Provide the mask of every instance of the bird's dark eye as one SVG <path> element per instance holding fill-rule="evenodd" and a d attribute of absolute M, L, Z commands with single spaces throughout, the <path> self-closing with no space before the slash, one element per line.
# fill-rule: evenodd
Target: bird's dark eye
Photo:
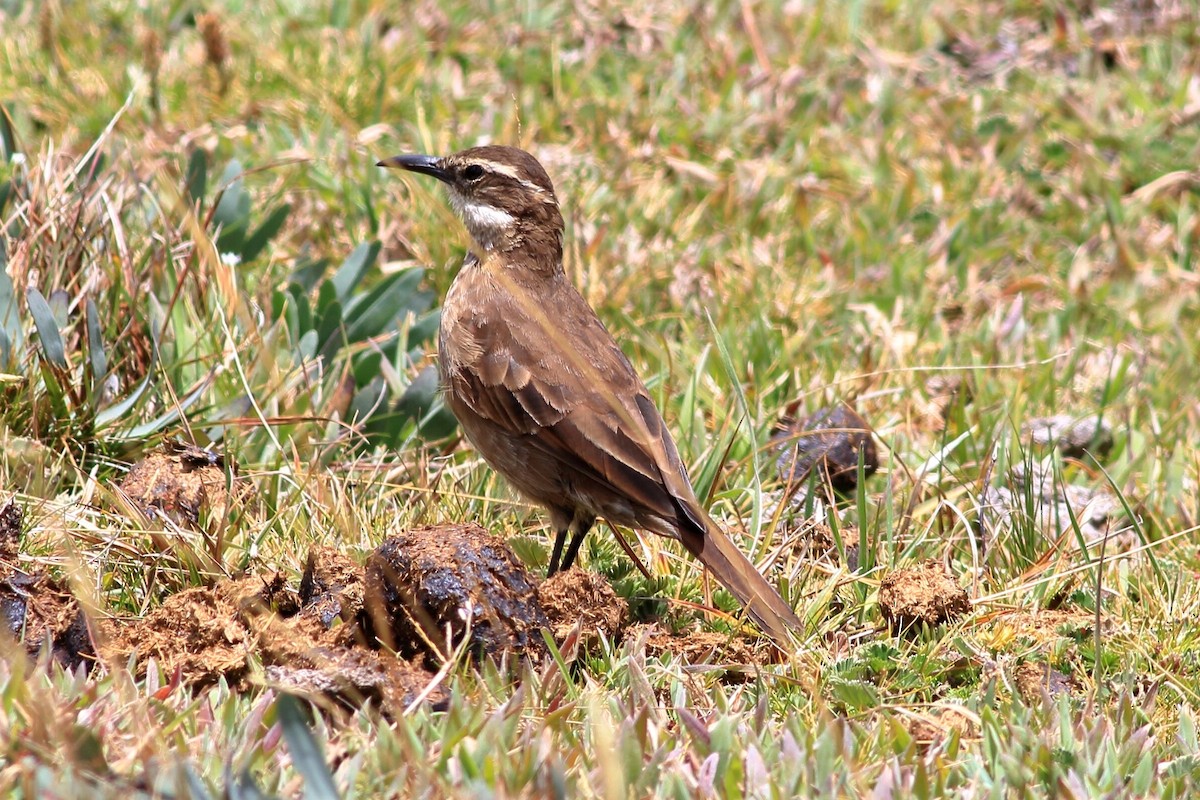
<path fill-rule="evenodd" d="M 472 164 L 465 167 L 462 172 L 463 179 L 474 181 L 480 179 L 484 173 L 484 168 L 477 164 Z"/>

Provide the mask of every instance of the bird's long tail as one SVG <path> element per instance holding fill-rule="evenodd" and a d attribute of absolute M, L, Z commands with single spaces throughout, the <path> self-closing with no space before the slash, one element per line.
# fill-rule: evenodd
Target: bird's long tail
<path fill-rule="evenodd" d="M 680 531 L 681 543 L 711 571 L 718 581 L 736 597 L 759 627 L 783 647 L 789 643 L 788 630 L 800 630 L 802 624 L 794 611 L 748 559 L 711 519 L 706 519 L 706 531 L 702 534 L 693 530 Z"/>

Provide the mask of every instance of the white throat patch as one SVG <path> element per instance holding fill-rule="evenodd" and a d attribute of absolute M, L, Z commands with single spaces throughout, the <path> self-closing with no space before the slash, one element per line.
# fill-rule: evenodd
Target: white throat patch
<path fill-rule="evenodd" d="M 503 210 L 460 197 L 456 193 L 451 192 L 452 203 L 470 233 L 480 246 L 489 250 L 501 236 L 512 228 L 516 222 L 516 218 Z"/>

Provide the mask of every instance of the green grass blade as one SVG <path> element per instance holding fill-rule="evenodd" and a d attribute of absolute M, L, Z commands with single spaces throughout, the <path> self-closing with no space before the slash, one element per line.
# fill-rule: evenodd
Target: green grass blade
<path fill-rule="evenodd" d="M 350 294 L 376 260 L 381 248 L 380 242 L 360 243 L 346 259 L 330 279 L 338 300 L 345 306 Z"/>
<path fill-rule="evenodd" d="M 20 322 L 20 312 L 12 281 L 4 267 L 5 263 L 3 241 L 0 239 L 0 331 L 4 332 L 11 347 L 18 352 L 22 349 L 23 341 L 23 334 Z"/>
<path fill-rule="evenodd" d="M 98 412 L 95 423 L 98 430 L 105 428 L 126 415 L 142 397 L 151 384 L 152 376 L 148 374 L 128 395 L 118 402 Z"/>
<path fill-rule="evenodd" d="M 207 189 L 207 154 L 203 149 L 197 148 L 192 153 L 188 162 L 185 185 L 191 203 L 198 209 L 202 209 Z"/>
<path fill-rule="evenodd" d="M 98 311 L 93 300 L 90 296 L 86 302 L 86 316 L 91 383 L 89 394 L 93 409 L 100 394 L 107 372 L 107 357 L 101 332 Z"/>
<path fill-rule="evenodd" d="M 333 782 L 333 778 L 320 747 L 308 725 L 298 699 L 291 695 L 281 693 L 276 702 L 276 712 L 294 765 L 305 781 L 305 797 L 309 800 L 339 800 L 340 796 Z"/>
<path fill-rule="evenodd" d="M 267 218 L 246 240 L 241 252 L 243 263 L 255 260 L 282 228 L 292 209 L 291 204 L 285 203 L 271 210 Z"/>
<path fill-rule="evenodd" d="M 33 317 L 38 334 L 42 353 L 48 362 L 55 367 L 66 370 L 68 366 L 63 343 L 59 329 L 53 313 L 45 298 L 38 289 L 32 287 L 27 290 L 27 299 L 30 312 Z"/>

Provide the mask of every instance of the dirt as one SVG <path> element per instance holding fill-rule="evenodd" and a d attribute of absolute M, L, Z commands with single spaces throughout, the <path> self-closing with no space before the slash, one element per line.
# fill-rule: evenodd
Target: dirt
<path fill-rule="evenodd" d="M 35 658 L 46 648 L 56 663 L 72 670 L 83 664 L 91 664 L 96 653 L 86 618 L 78 602 L 65 585 L 44 571 L 26 572 L 18 567 L 20 536 L 23 519 L 23 509 L 11 500 L 0 508 L 0 627 L 16 641 L 21 642 L 29 656 Z"/>
<path fill-rule="evenodd" d="M 962 739 L 977 737 L 978 732 L 975 720 L 966 712 L 945 705 L 921 710 L 919 713 L 903 716 L 903 724 L 919 747 L 926 748 L 943 742 L 953 731 L 957 731 Z"/>
<path fill-rule="evenodd" d="M 369 700 L 391 718 L 399 717 L 412 703 L 424 700 L 435 710 L 444 709 L 449 701 L 446 691 L 439 685 L 427 691 L 433 676 L 424 668 L 391 655 L 363 649 L 346 649 L 322 656 L 319 667 L 304 667 L 285 665 L 268 666 L 264 673 L 271 684 L 294 693 L 303 694 L 314 700 L 332 698 L 354 709 Z"/>
<path fill-rule="evenodd" d="M 439 657 L 448 657 L 466 636 L 466 649 L 476 657 L 516 653 L 538 659 L 545 650 L 541 630 L 550 624 L 537 598 L 536 581 L 504 542 L 475 524 L 457 524 L 415 529 L 388 539 L 369 556 L 366 567 L 366 610 L 375 635 L 388 648 L 406 657 L 429 655 L 435 664 Z"/>
<path fill-rule="evenodd" d="M 1075 639 L 1093 634 L 1095 623 L 1095 616 L 1090 612 L 1074 609 L 1043 609 L 1032 612 L 1020 611 L 998 617 L 1005 624 L 1013 628 L 1015 636 L 1028 639 L 1040 647 L 1047 648 L 1063 639 Z M 1111 627 L 1111 620 L 1106 616 L 1102 616 L 1101 621 L 1102 633 Z"/>
<path fill-rule="evenodd" d="M 225 676 L 232 684 L 241 681 L 248 667 L 247 660 L 254 648 L 253 638 L 241 606 L 264 586 L 261 578 L 249 578 L 239 581 L 225 581 L 214 587 L 194 588 L 172 595 L 140 621 L 116 626 L 101 649 L 109 663 L 127 659 L 132 653 L 138 655 L 138 675 L 144 672 L 147 658 L 154 658 L 167 676 L 180 671 L 184 682 L 205 685 Z"/>
<path fill-rule="evenodd" d="M 564 642 L 578 625 L 580 629 L 580 645 L 586 648 L 594 646 L 602 635 L 611 640 L 619 638 L 628 622 L 630 615 L 628 602 L 619 596 L 602 576 L 575 567 L 565 572 L 560 572 L 542 582 L 537 588 L 537 596 L 549 622 L 549 628 L 556 642 Z"/>
<path fill-rule="evenodd" d="M 663 656 L 681 656 L 687 664 L 754 665 L 758 660 L 745 639 L 713 631 L 694 631 L 675 633 L 655 623 L 632 625 L 626 632 L 626 638 L 634 641 L 644 637 L 645 654 L 653 659 Z"/>
<path fill-rule="evenodd" d="M 1075 694 L 1078 690 L 1076 683 L 1072 678 L 1044 663 L 1024 662 L 1013 671 L 1013 681 L 1018 693 L 1026 703 L 1039 703 L 1045 696 L 1053 699 L 1063 695 Z"/>
<path fill-rule="evenodd" d="M 339 619 L 345 622 L 352 622 L 359 619 L 364 612 L 364 567 L 333 548 L 318 546 L 310 550 L 299 589 L 299 597 L 303 614 L 314 617 L 327 627 Z"/>
<path fill-rule="evenodd" d="M 430 670 L 467 637 L 466 648 L 474 657 L 516 654 L 538 659 L 544 654 L 543 628 L 561 642 L 578 630 L 582 646 L 593 646 L 602 634 L 615 642 L 632 634 L 640 638 L 648 655 L 676 654 L 689 663 L 721 666 L 732 676 L 751 674 L 755 656 L 744 640 L 715 632 L 672 633 L 656 625 L 629 627 L 629 606 L 600 575 L 574 569 L 539 584 L 503 542 L 476 525 L 448 525 L 414 530 L 389 539 L 369 556 L 365 567 L 330 547 L 313 547 L 297 585 L 280 572 L 226 579 L 171 595 L 141 620 L 97 620 L 92 626 L 67 588 L 45 573 L 27 574 L 18 569 L 21 508 L 11 503 L 0 508 L 0 619 L 34 656 L 47 647 L 59 663 L 71 668 L 97 661 L 92 632 L 99 646 L 99 660 L 119 670 L 132 661 L 136 675 L 144 676 L 153 662 L 169 684 L 202 687 L 224 680 L 237 691 L 264 684 L 306 695 L 315 701 L 356 709 L 369 702 L 393 718 L 418 701 L 442 707 L 448 696 Z"/>
<path fill-rule="evenodd" d="M 102 651 L 107 664 L 123 665 L 136 653 L 137 672 L 143 675 L 152 658 L 165 675 L 190 685 L 207 686 L 222 678 L 237 689 L 264 683 L 353 709 L 368 701 L 393 716 L 419 700 L 439 707 L 448 697 L 429 669 L 443 654 L 439 632 L 448 625 L 454 646 L 469 634 L 468 649 L 475 655 L 541 655 L 543 627 L 565 636 L 579 623 L 587 635 L 618 637 L 628 617 L 626 604 L 601 577 L 575 569 L 538 587 L 504 543 L 473 524 L 416 529 L 388 540 L 372 553 L 365 568 L 330 547 L 313 547 L 296 590 L 279 573 L 226 580 L 175 594 L 141 620 L 108 624 Z M 414 617 L 424 619 L 429 628 L 412 629 Z"/>
<path fill-rule="evenodd" d="M 803 486 L 814 469 L 819 470 L 822 480 L 840 493 L 853 493 L 857 486 L 860 455 L 862 459 L 864 476 L 871 476 L 878 469 L 878 457 L 869 424 L 854 410 L 843 404 L 821 409 L 800 421 L 791 416 L 795 409 L 790 407 L 779 421 L 772 435 L 772 441 L 778 451 L 776 466 L 780 480 L 790 486 Z"/>
<path fill-rule="evenodd" d="M 968 595 L 935 558 L 915 567 L 897 569 L 886 576 L 881 583 L 879 593 L 879 606 L 885 620 L 894 632 L 905 632 L 924 625 L 933 626 L 955 621 L 966 615 L 971 609 Z"/>
<path fill-rule="evenodd" d="M 232 475 L 232 494 L 227 484 L 225 457 L 190 445 L 170 444 L 133 465 L 118 488 L 149 515 L 161 513 L 177 525 L 195 528 L 199 526 L 202 512 L 215 519 L 224 518 L 234 505 L 247 502 L 254 493 L 250 482 L 238 477 L 236 464 L 229 464 Z"/>
<path fill-rule="evenodd" d="M 355 622 L 327 626 L 317 604 L 328 601 L 328 595 L 312 595 L 308 604 L 285 584 L 282 574 L 221 581 L 211 587 L 194 588 L 171 596 L 142 620 L 112 626 L 102 651 L 108 663 L 124 663 L 136 652 L 139 675 L 143 673 L 152 657 L 167 676 L 179 675 L 182 683 L 204 686 L 223 678 L 237 689 L 262 681 L 255 672 L 260 663 L 266 683 L 354 708 L 370 700 L 387 715 L 397 715 L 424 692 L 434 678 L 431 672 L 386 653 L 364 647 Z M 425 699 L 436 706 L 447 700 L 443 689 L 435 686 Z M 317 573 L 322 559 L 320 550 L 310 558 Z M 334 573 L 344 565 L 335 564 Z"/>

